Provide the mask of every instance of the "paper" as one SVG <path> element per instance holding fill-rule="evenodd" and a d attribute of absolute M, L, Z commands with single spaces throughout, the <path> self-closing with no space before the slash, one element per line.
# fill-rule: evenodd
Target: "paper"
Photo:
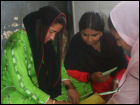
<path fill-rule="evenodd" d="M 115 67 L 107 71 L 102 73 L 104 75 L 110 74 L 112 72 L 118 69 L 116 68 L 118 67 Z"/>
<path fill-rule="evenodd" d="M 111 91 L 100 93 L 98 94 L 102 96 L 103 95 L 107 95 L 112 94 L 118 92 L 118 88 L 113 91 Z"/>
<path fill-rule="evenodd" d="M 98 93 L 94 93 L 94 94 L 85 99 L 80 102 L 80 104 L 104 104 L 105 102 L 105 101 L 101 96 L 100 97 Z"/>

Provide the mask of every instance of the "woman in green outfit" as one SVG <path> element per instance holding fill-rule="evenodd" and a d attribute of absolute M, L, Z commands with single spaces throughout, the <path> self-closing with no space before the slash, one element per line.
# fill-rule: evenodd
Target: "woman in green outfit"
<path fill-rule="evenodd" d="M 41 8 L 37 11 L 31 13 L 25 17 L 23 21 L 26 29 L 26 31 L 22 29 L 10 36 L 4 48 L 4 54 L 3 52 L 1 71 L 2 69 L 1 79 L 2 83 L 1 84 L 1 99 L 3 104 L 6 103 L 6 104 L 10 103 L 17 104 L 33 104 L 37 103 L 41 104 L 45 103 L 49 104 L 53 103 L 54 104 L 65 104 L 69 102 L 72 103 L 78 103 L 79 96 L 77 91 L 74 88 L 68 78 L 68 76 L 65 70 L 62 58 L 62 38 L 62 34 L 65 28 L 66 20 L 65 14 L 55 8 L 50 6 L 45 7 Z M 62 82 L 64 84 L 61 84 L 61 80 Z M 68 100 L 66 99 L 68 95 Z"/>

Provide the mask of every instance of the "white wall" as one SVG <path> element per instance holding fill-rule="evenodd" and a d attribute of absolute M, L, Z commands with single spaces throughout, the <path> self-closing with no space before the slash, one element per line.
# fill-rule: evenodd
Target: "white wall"
<path fill-rule="evenodd" d="M 93 11 L 102 13 L 106 14 L 104 16 L 106 26 L 104 27 L 107 29 L 108 29 L 107 24 L 107 17 L 108 17 L 110 12 L 115 5 L 116 5 L 121 1 L 72 1 L 73 16 L 74 26 L 74 33 L 78 32 L 79 30 L 78 26 L 80 18 L 85 12 L 89 11 Z"/>

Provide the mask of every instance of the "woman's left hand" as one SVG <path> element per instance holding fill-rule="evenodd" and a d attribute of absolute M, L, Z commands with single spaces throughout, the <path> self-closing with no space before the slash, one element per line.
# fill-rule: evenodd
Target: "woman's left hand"
<path fill-rule="evenodd" d="M 71 90 L 71 88 L 67 90 L 68 94 L 68 99 L 70 103 L 75 104 L 79 104 L 79 94 L 73 87 Z"/>
<path fill-rule="evenodd" d="M 65 86 L 67 90 L 68 95 L 68 99 L 70 103 L 74 104 L 78 104 L 79 102 L 79 94 L 76 90 L 72 84 L 73 83 L 69 80 L 64 80 L 63 83 Z"/>
<path fill-rule="evenodd" d="M 119 80 L 118 79 L 114 79 L 112 82 L 113 87 L 113 91 L 114 90 L 118 88 Z"/>

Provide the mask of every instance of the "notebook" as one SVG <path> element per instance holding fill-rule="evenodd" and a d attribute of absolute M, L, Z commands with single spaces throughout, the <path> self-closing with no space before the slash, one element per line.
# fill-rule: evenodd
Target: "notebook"
<path fill-rule="evenodd" d="M 117 70 L 117 67 L 115 67 L 107 71 L 102 73 L 103 75 L 107 75 L 116 70 Z"/>

